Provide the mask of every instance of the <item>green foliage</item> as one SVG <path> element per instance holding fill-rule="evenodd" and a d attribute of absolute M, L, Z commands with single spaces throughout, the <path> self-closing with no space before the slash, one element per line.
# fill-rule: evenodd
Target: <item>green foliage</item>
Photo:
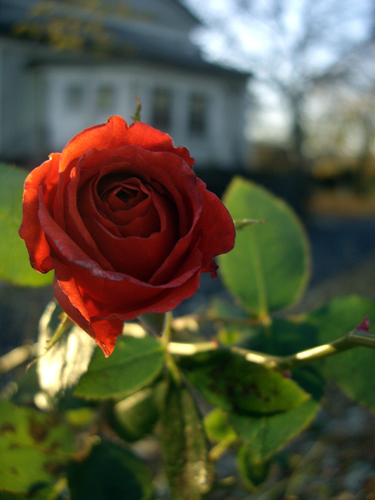
<path fill-rule="evenodd" d="M 237 435 L 229 423 L 227 415 L 224 411 L 219 408 L 215 408 L 205 416 L 204 421 L 204 427 L 208 437 L 211 441 L 216 442 L 229 440 L 233 440 Z"/>
<path fill-rule="evenodd" d="M 0 500 L 24 500 L 32 498 L 32 500 L 57 500 L 58 496 L 55 491 L 53 486 L 48 486 L 46 487 L 42 487 L 32 491 L 32 496 L 29 494 L 6 492 L 7 491 L 1 492 L 0 490 Z"/>
<path fill-rule="evenodd" d="M 128 396 L 140 390 L 153 382 L 159 374 L 164 364 L 164 349 L 160 342 L 152 337 L 136 338 L 124 336 L 118 338 L 114 352 L 109 358 L 105 358 L 102 352 L 97 349 L 87 371 L 82 377 L 74 392 L 75 395 L 89 399 L 101 399 L 114 397 L 119 398 Z"/>
<path fill-rule="evenodd" d="M 251 448 L 254 460 L 259 463 L 266 461 L 294 437 L 307 427 L 315 416 L 320 406 L 315 400 L 310 399 L 297 407 L 281 413 L 261 418 L 248 417 L 233 413 L 229 413 L 229 422 L 240 437 L 246 441 Z"/>
<path fill-rule="evenodd" d="M 296 352 L 308 349 L 316 345 L 317 340 L 317 330 L 315 326 L 308 322 L 303 317 L 298 318 L 298 321 L 285 318 L 274 317 L 271 324 L 267 325 L 256 325 L 251 330 L 251 334 L 243 337 L 240 342 L 241 346 L 257 351 L 265 352 L 269 354 L 280 356 L 286 356 Z"/>
<path fill-rule="evenodd" d="M 258 481 L 266 473 L 270 459 L 286 444 L 293 438 L 304 430 L 312 421 L 320 407 L 319 403 L 313 399 L 309 399 L 297 407 L 277 414 L 261 417 L 251 417 L 233 412 L 225 412 L 219 408 L 212 410 L 204 419 L 205 428 L 210 440 L 225 443 L 233 443 L 241 439 L 246 445 L 240 448 L 238 456 L 239 466 L 241 472 L 251 488 L 258 485 L 256 477 L 258 474 Z"/>
<path fill-rule="evenodd" d="M 14 492 L 27 492 L 37 484 L 51 482 L 57 473 L 63 470 L 68 460 L 72 458 L 72 454 L 74 450 L 74 438 L 70 429 L 57 414 L 44 414 L 34 409 L 18 407 L 3 399 L 0 403 L 0 488 Z"/>
<path fill-rule="evenodd" d="M 25 170 L 4 164 L 0 164 L 0 232 L 1 236 L 0 241 L 0 279 L 13 283 L 17 285 L 38 287 L 52 284 L 53 274 L 51 273 L 44 275 L 36 272 L 31 268 L 28 254 L 24 241 L 19 237 L 18 233 L 22 220 L 22 202 L 23 188 L 27 173 Z"/>
<path fill-rule="evenodd" d="M 208 459 L 207 445 L 202 423 L 194 400 L 186 387 L 182 385 L 177 385 L 172 380 L 168 380 L 164 387 L 164 393 L 162 397 L 161 413 L 162 435 L 162 445 L 165 468 L 169 483 L 171 500 L 198 500 L 202 498 L 202 494 L 209 490 L 212 479 L 211 466 Z"/>
<path fill-rule="evenodd" d="M 144 314 L 139 316 L 139 319 L 144 326 L 152 333 L 157 336 L 161 336 L 165 329 L 166 325 L 167 317 L 167 313 L 150 313 Z"/>
<path fill-rule="evenodd" d="M 337 356 L 332 356 L 323 360 L 323 371 L 325 375 L 331 378 L 351 397 L 375 411 L 375 394 L 368 382 L 375 379 L 375 350 L 362 347 L 358 347 L 341 353 Z M 367 314 L 370 319 L 370 324 L 375 325 L 375 301 L 356 296 L 348 296 L 335 299 L 307 316 L 307 321 L 318 330 L 318 344 L 325 344 L 338 339 L 346 332 L 354 329 Z"/>
<path fill-rule="evenodd" d="M 116 499 L 137 500 L 151 500 L 154 496 L 151 475 L 146 465 L 124 448 L 105 441 L 93 447 L 90 454 L 85 460 L 71 463 L 68 469 L 68 478 L 71 500 L 103 500 Z"/>
<path fill-rule="evenodd" d="M 328 358 L 314 365 L 289 364 L 290 358 L 301 352 L 343 337 L 367 316 L 375 323 L 375 302 L 354 296 L 337 299 L 311 313 L 289 318 L 280 311 L 297 301 L 307 285 L 309 274 L 309 247 L 304 230 L 290 208 L 266 191 L 238 177 L 231 184 L 223 199 L 233 217 L 238 220 L 236 246 L 232 252 L 219 258 L 224 281 L 236 304 L 214 297 L 205 314 L 190 319 L 196 322 L 210 322 L 209 335 L 217 331 L 212 341 L 180 346 L 168 342 L 175 333 L 185 342 L 186 331 L 176 330 L 165 314 L 145 314 L 138 319 L 151 333 L 141 338 L 119 336 L 113 354 L 107 359 L 88 335 L 71 323 L 61 323 L 61 308 L 50 303 L 40 320 L 38 344 L 49 349 L 28 372 L 29 382 L 18 383 L 18 392 L 12 396 L 14 401 L 38 404 L 35 394 L 46 396 L 49 407 L 64 408 L 66 421 L 55 413 L 44 413 L 0 399 L 0 500 L 56 500 L 67 482 L 71 500 L 106 500 L 110 499 L 151 500 L 154 496 L 151 473 L 143 462 L 129 452 L 125 442 L 132 443 L 152 433 L 160 438 L 171 500 L 200 500 L 214 485 L 213 463 L 229 448 L 236 452 L 238 469 L 246 487 L 253 491 L 266 479 L 271 462 L 282 448 L 311 423 L 320 407 L 326 375 L 334 380 L 351 396 L 375 410 L 375 397 L 368 382 L 375 377 L 374 350 L 359 347 Z M 50 280 L 31 270 L 24 245 L 17 233 L 21 220 L 21 195 L 26 172 L 0 164 L 0 278 L 22 285 L 41 286 Z M 215 406 L 202 420 L 196 400 Z M 80 434 L 80 445 L 77 450 L 70 425 Z M 207 438 L 215 445 L 209 452 Z M 106 442 L 108 434 L 115 439 Z"/>
<path fill-rule="evenodd" d="M 271 312 L 285 308 L 298 300 L 305 289 L 309 279 L 310 258 L 308 242 L 302 226 L 293 212 L 282 200 L 276 198 L 261 187 L 240 178 L 235 178 L 230 185 L 225 194 L 223 200 L 233 218 L 263 219 L 264 223 L 237 231 L 235 248 L 229 253 L 219 257 L 219 263 L 224 282 L 231 293 L 240 299 L 254 317 L 265 317 Z"/>
<path fill-rule="evenodd" d="M 198 355 L 182 361 L 182 365 L 187 369 L 187 376 L 189 380 L 211 404 L 218 406 L 228 411 L 233 411 L 248 415 L 265 415 L 283 411 L 301 405 L 309 396 L 295 382 L 276 371 L 271 371 L 258 364 L 249 362 L 242 356 L 224 350 L 206 355 Z"/>
<path fill-rule="evenodd" d="M 264 461 L 259 462 L 252 452 L 252 448 L 245 443 L 240 449 L 237 455 L 237 459 L 238 469 L 246 485 L 250 490 L 254 489 L 258 486 L 264 482 L 268 475 L 270 467 L 270 461 Z"/>
<path fill-rule="evenodd" d="M 150 432 L 158 419 L 159 413 L 155 399 L 154 387 L 148 387 L 113 405 L 110 421 L 111 425 L 115 429 L 119 436 L 129 442 L 137 441 Z"/>

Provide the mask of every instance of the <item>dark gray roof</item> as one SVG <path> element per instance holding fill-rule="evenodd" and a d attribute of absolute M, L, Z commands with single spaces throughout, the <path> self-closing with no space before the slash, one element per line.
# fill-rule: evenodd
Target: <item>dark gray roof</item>
<path fill-rule="evenodd" d="M 112 14 L 101 18 L 103 29 L 108 36 L 110 41 L 107 50 L 107 56 L 123 61 L 123 59 L 156 63 L 229 77 L 243 79 L 248 77 L 250 73 L 244 73 L 224 68 L 218 65 L 210 63 L 204 60 L 198 47 L 192 43 L 186 33 L 182 32 L 181 36 L 171 37 L 168 30 L 139 29 L 139 23 L 125 22 Z M 37 15 L 30 16 L 30 9 L 38 4 L 38 0 L 0 0 L 0 34 L 15 37 L 14 28 L 20 23 L 26 21 L 31 24 L 39 21 Z M 177 0 L 163 0 L 168 4 L 174 4 L 181 13 L 188 26 L 198 25 L 199 21 Z M 77 13 L 73 3 L 70 8 L 70 3 L 60 0 L 55 5 L 71 10 L 71 15 L 82 15 L 82 10 Z M 51 59 L 57 62 L 62 59 L 68 61 L 69 54 L 58 54 L 51 51 Z M 94 52 L 95 44 L 88 37 L 85 41 L 85 49 L 88 54 Z M 31 38 L 31 33 L 26 31 L 21 36 L 25 38 Z M 39 41 L 45 42 L 49 41 L 43 35 L 39 35 Z M 40 62 L 35 55 L 34 63 Z M 71 53 L 72 58 L 76 59 L 75 54 Z M 41 17 L 41 21 L 46 18 Z"/>

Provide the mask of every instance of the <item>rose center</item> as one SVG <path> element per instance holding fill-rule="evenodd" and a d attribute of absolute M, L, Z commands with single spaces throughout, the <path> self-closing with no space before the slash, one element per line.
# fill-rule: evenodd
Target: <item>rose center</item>
<path fill-rule="evenodd" d="M 135 190 L 130 189 L 122 187 L 116 189 L 114 195 L 119 199 L 125 203 L 129 201 L 131 199 L 137 196 L 137 191 Z"/>

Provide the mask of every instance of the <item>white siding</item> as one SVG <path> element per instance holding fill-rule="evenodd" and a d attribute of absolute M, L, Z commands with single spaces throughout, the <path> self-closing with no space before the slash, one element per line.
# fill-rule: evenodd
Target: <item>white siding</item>
<path fill-rule="evenodd" d="M 142 105 L 141 117 L 144 122 L 152 124 L 152 99 L 154 89 L 158 87 L 168 89 L 172 92 L 173 105 L 169 132 L 176 145 L 186 145 L 199 165 L 211 165 L 223 168 L 233 166 L 234 161 L 238 161 L 238 146 L 243 140 L 243 122 L 236 116 L 241 104 L 241 93 L 229 92 L 226 84 L 216 77 L 203 76 L 169 70 L 168 72 L 148 66 L 136 65 L 121 67 L 108 66 L 86 68 L 48 67 L 40 75 L 47 90 L 44 122 L 48 131 L 47 144 L 51 151 L 60 151 L 69 139 L 84 128 L 104 121 L 112 114 L 120 114 L 130 123 L 136 106 L 134 94 L 140 98 Z M 203 135 L 189 134 L 189 104 L 192 93 L 197 93 L 207 97 L 207 127 Z M 114 96 L 113 106 L 106 109 L 99 109 L 97 103 L 98 90 L 105 85 L 114 89 Z M 68 88 L 75 85 L 81 86 L 83 92 L 81 105 L 69 108 L 66 101 Z"/>

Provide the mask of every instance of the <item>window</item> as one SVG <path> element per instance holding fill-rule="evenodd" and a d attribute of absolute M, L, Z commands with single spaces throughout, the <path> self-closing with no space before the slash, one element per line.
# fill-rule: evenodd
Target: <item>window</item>
<path fill-rule="evenodd" d="M 108 112 L 114 110 L 115 100 L 115 90 L 113 86 L 108 84 L 105 84 L 98 87 L 97 91 L 96 100 L 96 106 L 99 111 Z"/>
<path fill-rule="evenodd" d="M 82 107 L 83 103 L 84 92 L 82 84 L 70 84 L 66 89 L 65 95 L 65 99 L 66 107 L 70 110 L 78 110 Z"/>
<path fill-rule="evenodd" d="M 203 134 L 206 132 L 207 124 L 207 99 L 205 95 L 200 93 L 194 93 L 190 95 L 189 112 L 189 130 L 190 134 Z"/>
<path fill-rule="evenodd" d="M 169 131 L 171 126 L 172 104 L 172 93 L 169 89 L 161 88 L 156 88 L 153 93 L 152 112 L 152 124 L 154 127 L 164 131 Z"/>

